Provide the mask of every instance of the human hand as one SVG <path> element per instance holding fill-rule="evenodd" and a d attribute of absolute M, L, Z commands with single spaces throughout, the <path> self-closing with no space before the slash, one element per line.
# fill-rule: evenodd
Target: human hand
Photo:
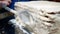
<path fill-rule="evenodd" d="M 4 6 L 2 5 L 8 5 L 6 6 L 10 5 L 11 1 L 12 0 L 1 0 L 0 3 L 0 7 Z"/>

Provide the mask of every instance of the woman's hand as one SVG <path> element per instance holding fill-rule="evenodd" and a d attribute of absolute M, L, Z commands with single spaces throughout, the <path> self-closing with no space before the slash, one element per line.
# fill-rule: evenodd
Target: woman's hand
<path fill-rule="evenodd" d="M 5 1 L 6 5 L 10 5 L 11 1 L 12 0 L 2 0 Z"/>
<path fill-rule="evenodd" d="M 4 6 L 2 5 L 8 5 L 6 6 L 10 5 L 11 1 L 12 0 L 1 0 L 0 3 L 0 7 Z"/>

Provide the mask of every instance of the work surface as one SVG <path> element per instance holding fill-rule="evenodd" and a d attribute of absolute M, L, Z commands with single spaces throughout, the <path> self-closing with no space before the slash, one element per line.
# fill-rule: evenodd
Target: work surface
<path fill-rule="evenodd" d="M 32 1 L 28 2 L 17 2 L 16 6 L 23 5 L 23 7 L 27 6 L 28 7 L 33 8 L 37 10 L 41 10 L 42 8 L 42 10 L 53 11 L 60 11 L 60 3 L 59 2 L 55 2 L 47 1 Z"/>
<path fill-rule="evenodd" d="M 16 20 L 18 20 L 19 24 L 25 27 L 26 29 L 28 29 L 26 30 L 29 34 L 60 34 L 60 28 L 59 27 L 60 27 L 60 3 L 57 2 L 50 2 L 50 1 L 30 1 L 30 2 L 17 2 L 15 3 L 15 10 L 18 12 L 18 16 L 16 17 Z M 23 32 L 25 32 L 24 30 Z M 20 26 L 18 25 L 18 26 Z M 28 30 L 28 31 L 27 30 Z"/>

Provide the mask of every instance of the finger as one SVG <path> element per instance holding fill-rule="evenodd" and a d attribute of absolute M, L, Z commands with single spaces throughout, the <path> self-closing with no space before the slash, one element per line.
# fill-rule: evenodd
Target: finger
<path fill-rule="evenodd" d="M 4 0 L 6 1 L 10 3 L 11 3 L 11 0 Z"/>
<path fill-rule="evenodd" d="M 12 0 L 3 0 L 1 1 L 5 1 L 9 3 L 10 5 L 11 1 Z"/>
<path fill-rule="evenodd" d="M 8 5 L 10 4 L 6 1 L 2 1 L 2 5 Z"/>

